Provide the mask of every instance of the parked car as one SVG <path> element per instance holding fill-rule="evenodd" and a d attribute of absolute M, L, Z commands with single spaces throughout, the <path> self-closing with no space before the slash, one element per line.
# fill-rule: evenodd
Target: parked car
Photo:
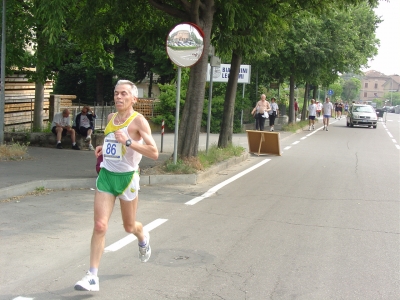
<path fill-rule="evenodd" d="M 355 125 L 363 126 L 367 126 L 367 127 L 371 126 L 374 128 L 378 127 L 377 126 L 377 121 L 378 117 L 377 114 L 374 109 L 371 105 L 359 104 L 355 104 L 350 107 L 349 112 L 347 116 L 347 127 L 351 126 L 352 127 Z"/>
<path fill-rule="evenodd" d="M 395 107 L 393 106 L 385 106 L 381 109 L 383 109 L 387 112 L 390 113 L 394 113 L 395 111 Z"/>

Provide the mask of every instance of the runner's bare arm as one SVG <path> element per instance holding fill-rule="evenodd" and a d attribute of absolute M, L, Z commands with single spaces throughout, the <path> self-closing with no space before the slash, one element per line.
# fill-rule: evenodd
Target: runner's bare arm
<path fill-rule="evenodd" d="M 153 136 L 152 138 L 150 126 L 148 122 L 142 115 L 138 115 L 133 121 L 130 125 L 128 129 L 130 136 L 135 140 L 140 140 L 142 137 L 145 143 L 146 144 L 142 144 L 132 141 L 131 148 L 145 156 L 155 160 L 158 158 L 159 153 L 155 142 Z M 119 142 L 126 143 L 128 137 L 124 136 L 125 140 Z"/>

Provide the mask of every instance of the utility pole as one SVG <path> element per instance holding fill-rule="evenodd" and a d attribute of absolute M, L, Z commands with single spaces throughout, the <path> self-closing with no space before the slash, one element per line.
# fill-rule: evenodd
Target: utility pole
<path fill-rule="evenodd" d="M 5 65 L 6 43 L 6 0 L 3 0 L 2 15 L 2 30 L 1 53 L 1 81 L 0 86 L 1 84 L 0 101 L 0 145 L 4 144 L 4 118 L 5 120 L 4 114 L 5 108 L 4 110 L 5 104 Z"/>

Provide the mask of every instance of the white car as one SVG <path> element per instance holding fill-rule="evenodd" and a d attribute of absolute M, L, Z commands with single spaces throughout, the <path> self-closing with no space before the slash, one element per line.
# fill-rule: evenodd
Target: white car
<path fill-rule="evenodd" d="M 351 126 L 352 127 L 355 125 L 371 127 L 376 128 L 377 126 L 377 121 L 378 119 L 377 114 L 373 107 L 371 105 L 359 104 L 353 104 L 350 108 L 347 117 L 347 127 Z"/>

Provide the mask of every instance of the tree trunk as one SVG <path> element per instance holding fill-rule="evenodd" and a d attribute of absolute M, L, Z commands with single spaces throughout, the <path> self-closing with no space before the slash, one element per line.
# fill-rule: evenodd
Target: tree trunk
<path fill-rule="evenodd" d="M 294 96 L 295 80 L 294 75 L 291 75 L 290 78 L 290 90 L 289 105 L 288 123 L 293 123 L 295 120 L 294 101 Z"/>
<path fill-rule="evenodd" d="M 152 98 L 152 93 L 153 77 L 153 72 L 151 71 L 149 71 L 149 81 L 148 94 L 148 98 Z"/>
<path fill-rule="evenodd" d="M 41 131 L 43 127 L 43 112 L 44 92 L 44 84 L 39 80 L 38 79 L 35 83 L 35 95 L 34 108 L 33 131 Z"/>
<path fill-rule="evenodd" d="M 103 108 L 104 104 L 104 75 L 103 73 L 98 71 L 97 73 L 96 71 L 96 104 L 100 104 Z"/>
<path fill-rule="evenodd" d="M 171 5 L 167 4 L 163 1 L 148 0 L 151 5 L 184 22 L 192 22 L 201 28 L 204 34 L 203 43 L 203 56 L 195 65 L 191 67 L 190 75 L 186 97 L 179 125 L 178 144 L 177 154 L 182 158 L 196 157 L 198 153 L 199 138 L 203 109 L 205 92 L 206 77 L 208 58 L 208 53 L 210 44 L 212 24 L 215 11 L 215 5 L 214 0 L 192 1 L 173 1 Z M 182 8 L 176 8 L 174 2 L 182 2 Z"/>
<path fill-rule="evenodd" d="M 44 83 L 46 78 L 42 78 L 44 75 L 44 67 L 46 58 L 43 52 L 45 42 L 40 28 L 39 29 L 39 25 L 36 33 L 37 37 L 37 50 L 36 54 L 37 58 L 36 68 L 35 85 L 35 100 L 34 104 L 33 127 L 33 131 L 41 131 L 43 127 L 43 123 L 44 91 Z"/>
<path fill-rule="evenodd" d="M 306 118 L 308 104 L 309 88 L 310 84 L 307 82 L 306 81 L 304 96 L 303 106 L 301 116 L 301 120 L 305 120 Z"/>
<path fill-rule="evenodd" d="M 238 77 L 241 63 L 242 59 L 242 55 L 237 53 L 234 49 L 232 56 L 231 62 L 231 66 L 225 97 L 223 114 L 221 124 L 221 128 L 218 143 L 218 147 L 222 148 L 226 148 L 232 143 L 233 127 L 233 123 L 235 102 L 237 87 Z"/>
<path fill-rule="evenodd" d="M 203 24 L 198 24 L 202 29 L 204 33 L 204 37 L 203 41 L 204 49 L 203 55 L 199 61 L 195 65 L 191 67 L 187 93 L 179 126 L 178 145 L 177 154 L 182 158 L 196 157 L 198 153 L 199 137 L 204 104 L 205 92 L 206 76 L 208 60 L 208 55 L 214 10 L 213 4 L 212 6 L 202 11 L 201 20 Z"/>

